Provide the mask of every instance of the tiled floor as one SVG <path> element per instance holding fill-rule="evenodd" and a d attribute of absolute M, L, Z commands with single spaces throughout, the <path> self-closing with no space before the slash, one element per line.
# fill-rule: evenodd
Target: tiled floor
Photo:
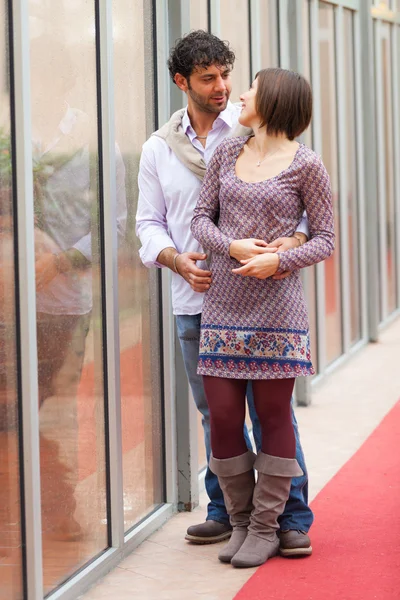
<path fill-rule="evenodd" d="M 311 500 L 360 446 L 394 404 L 400 396 L 400 371 L 398 363 L 400 352 L 400 319 L 382 334 L 380 343 L 370 345 L 359 353 L 347 364 L 314 390 L 312 406 L 296 411 L 310 475 Z M 222 565 L 217 561 L 218 546 L 193 546 L 184 541 L 185 528 L 204 519 L 206 499 L 204 494 L 201 499 L 201 506 L 193 512 L 176 515 L 168 523 L 141 545 L 112 572 L 88 592 L 82 596 L 82 600 L 98 600 L 111 598 L 117 600 L 193 600 L 197 598 L 207 600 L 230 600 L 255 570 L 235 570 L 229 565 Z"/>

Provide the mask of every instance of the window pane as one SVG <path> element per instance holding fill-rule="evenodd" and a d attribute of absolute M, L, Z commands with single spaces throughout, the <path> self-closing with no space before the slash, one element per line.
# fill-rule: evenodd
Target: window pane
<path fill-rule="evenodd" d="M 249 38 L 249 23 L 248 2 L 241 0 L 220 0 L 220 6 L 221 38 L 228 41 L 236 55 L 236 59 L 232 75 L 232 90 L 231 101 L 238 102 L 241 94 L 249 88 L 250 82 L 250 61 Z"/>
<path fill-rule="evenodd" d="M 390 39 L 391 28 L 388 25 L 384 27 L 384 36 L 382 40 L 382 68 L 383 90 L 383 112 L 385 161 L 384 159 L 385 171 L 384 175 L 385 181 L 386 203 L 386 258 L 385 256 L 387 279 L 387 287 L 388 295 L 387 314 L 389 315 L 396 309 L 396 267 L 395 244 L 395 214 L 394 169 L 393 127 L 392 78 L 391 80 L 392 69 Z"/>
<path fill-rule="evenodd" d="M 207 0 L 189 0 L 190 4 L 190 29 L 202 29 L 206 31 L 208 30 L 208 4 Z"/>
<path fill-rule="evenodd" d="M 97 109 L 94 2 L 87 0 L 54 0 L 42 3 L 31 0 L 29 4 L 30 30 L 34 200 L 35 204 L 35 246 L 37 301 L 37 337 L 40 414 L 40 441 L 44 582 L 47 593 L 107 547 L 107 526 L 102 333 L 101 280 L 99 249 Z"/>
<path fill-rule="evenodd" d="M 350 315 L 350 337 L 352 344 L 361 338 L 361 308 L 360 301 L 361 293 L 360 289 L 359 230 L 358 204 L 356 138 L 355 101 L 354 56 L 353 14 L 350 10 L 344 9 L 344 24 L 345 32 L 344 39 L 346 110 L 347 174 L 346 172 L 348 216 L 348 228 L 349 234 L 348 241 L 349 247 L 350 293 L 351 310 Z"/>
<path fill-rule="evenodd" d="M 121 203 L 127 203 L 126 231 L 120 238 L 118 259 L 119 277 L 120 366 L 121 380 L 124 500 L 125 530 L 130 528 L 163 501 L 162 438 L 161 405 L 154 388 L 154 378 L 152 374 L 149 270 L 142 266 L 139 257 L 139 242 L 135 234 L 135 217 L 138 197 L 137 178 L 141 148 L 146 139 L 146 120 L 151 112 L 150 106 L 146 104 L 146 87 L 151 84 L 147 65 L 152 64 L 152 53 L 150 40 L 145 40 L 145 24 L 142 0 L 121 0 L 113 4 L 115 81 L 119 83 L 115 89 L 115 109 L 117 152 L 117 193 Z"/>
<path fill-rule="evenodd" d="M 23 596 L 22 586 L 20 493 L 19 482 L 18 419 L 17 407 L 18 397 L 16 376 L 17 372 L 16 353 L 15 295 L 13 207 L 12 202 L 12 173 L 10 127 L 9 68 L 7 47 L 8 31 L 7 9 L 5 0 L 0 0 L 0 28 L 2 33 L 0 44 L 0 600 L 20 600 Z"/>
<path fill-rule="evenodd" d="M 336 248 L 334 254 L 325 261 L 325 283 L 326 349 L 326 358 L 328 363 L 341 355 L 342 349 L 342 319 L 340 265 L 339 191 L 338 184 L 338 154 L 337 139 L 335 53 L 334 32 L 334 10 L 331 5 L 320 3 L 319 8 L 320 84 L 322 124 L 322 157 L 331 179 L 333 198 L 336 236 Z"/>

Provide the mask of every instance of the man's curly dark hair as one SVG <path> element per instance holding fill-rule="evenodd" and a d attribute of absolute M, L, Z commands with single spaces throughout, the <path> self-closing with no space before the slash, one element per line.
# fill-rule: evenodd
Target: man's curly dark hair
<path fill-rule="evenodd" d="M 172 48 L 168 62 L 168 66 L 172 81 L 177 72 L 189 80 L 190 76 L 196 68 L 206 68 L 214 64 L 220 66 L 232 68 L 235 60 L 235 55 L 230 47 L 228 42 L 223 41 L 214 35 L 203 30 L 194 30 L 175 42 L 174 48 Z"/>

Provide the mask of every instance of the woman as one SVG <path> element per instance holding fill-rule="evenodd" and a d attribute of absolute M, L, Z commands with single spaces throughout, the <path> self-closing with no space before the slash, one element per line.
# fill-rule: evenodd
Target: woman
<path fill-rule="evenodd" d="M 299 269 L 326 259 L 334 250 L 334 225 L 329 177 L 319 157 L 312 150 L 294 140 L 309 126 L 312 112 L 312 94 L 309 84 L 299 74 L 280 69 L 266 69 L 259 72 L 249 91 L 241 95 L 243 107 L 239 122 L 253 130 L 253 136 L 226 139 L 217 149 L 209 165 L 192 222 L 192 233 L 212 255 L 211 267 L 213 282 L 205 297 L 202 318 L 199 366 L 210 408 L 212 456 L 209 466 L 219 479 L 233 528 L 231 540 L 218 556 L 222 562 L 230 562 L 236 567 L 250 567 L 259 565 L 278 552 L 277 521 L 288 497 L 292 477 L 302 474 L 295 457 L 295 440 L 290 409 L 290 401 L 296 377 L 314 374 L 310 359 L 308 318 Z M 246 383 L 252 379 L 256 408 L 262 427 L 262 450 L 257 457 L 247 450 L 243 435 Z M 311 239 L 300 247 L 281 253 L 273 253 L 267 248 L 260 255 L 260 248 L 277 237 L 292 236 L 304 210 L 307 211 Z M 292 275 L 281 280 L 271 276 L 290 270 Z M 255 485 L 253 466 L 259 472 Z"/>

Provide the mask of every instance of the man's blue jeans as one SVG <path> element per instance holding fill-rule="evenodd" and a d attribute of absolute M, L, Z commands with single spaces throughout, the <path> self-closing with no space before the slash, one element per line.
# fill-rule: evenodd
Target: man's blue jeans
<path fill-rule="evenodd" d="M 178 335 L 182 351 L 186 371 L 196 405 L 202 416 L 207 460 L 208 462 L 211 450 L 209 411 L 204 391 L 202 377 L 197 374 L 197 368 L 199 349 L 201 314 L 195 315 L 180 315 L 176 317 Z M 282 530 L 295 529 L 307 532 L 313 523 L 313 514 L 308 505 L 308 477 L 303 453 L 300 441 L 297 422 L 292 408 L 293 422 L 296 440 L 296 457 L 299 464 L 304 473 L 302 477 L 293 478 L 289 498 L 286 504 L 284 514 L 278 519 Z M 208 467 L 205 478 L 205 487 L 210 500 L 208 507 L 207 520 L 213 520 L 223 523 L 229 522 L 221 489 L 217 477 Z M 255 410 L 251 382 L 247 390 L 247 398 L 249 413 L 253 427 L 253 434 L 257 451 L 261 448 L 261 428 Z M 253 448 L 245 425 L 244 433 L 248 449 Z"/>

